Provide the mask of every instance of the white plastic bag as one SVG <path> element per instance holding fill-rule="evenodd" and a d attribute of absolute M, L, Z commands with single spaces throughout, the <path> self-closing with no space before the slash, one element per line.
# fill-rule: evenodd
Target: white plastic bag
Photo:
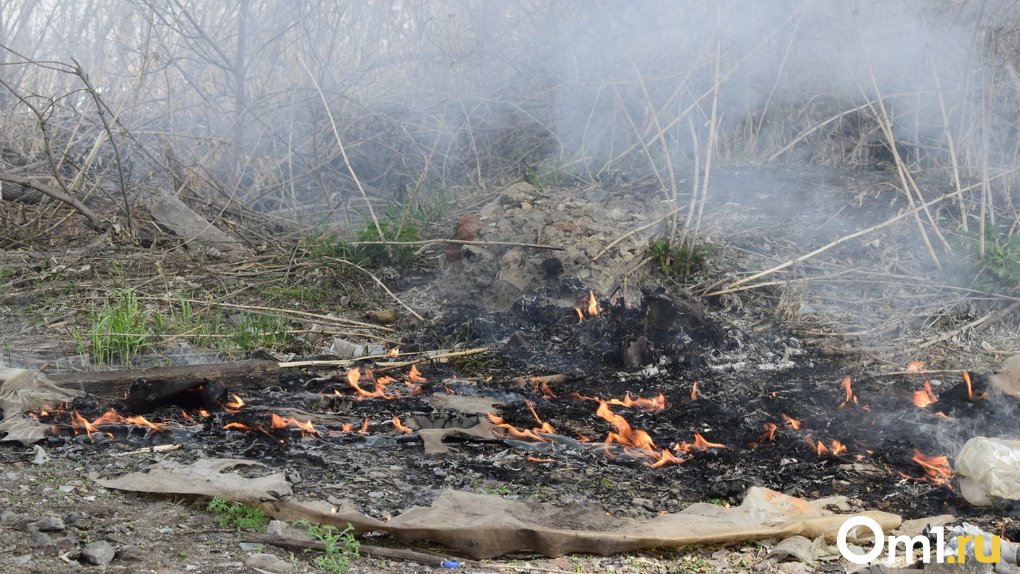
<path fill-rule="evenodd" d="M 962 495 L 973 505 L 986 506 L 993 504 L 993 499 L 1020 500 L 1020 441 L 983 437 L 974 437 L 967 441 L 956 458 L 955 463 L 957 474 L 961 476 L 960 483 Z"/>

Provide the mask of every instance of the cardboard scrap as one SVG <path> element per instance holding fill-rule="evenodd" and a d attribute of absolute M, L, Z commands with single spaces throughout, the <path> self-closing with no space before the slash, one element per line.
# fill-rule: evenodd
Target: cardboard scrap
<path fill-rule="evenodd" d="M 108 488 L 128 491 L 173 494 L 188 494 L 227 498 L 236 502 L 253 503 L 278 499 L 291 494 L 292 490 L 283 473 L 279 472 L 256 478 L 248 478 L 238 474 L 224 472 L 240 466 L 265 466 L 260 463 L 241 459 L 206 458 L 197 460 L 193 465 L 184 465 L 169 459 L 165 459 L 140 472 L 130 473 L 113 479 L 93 479 L 100 485 Z"/>
<path fill-rule="evenodd" d="M 423 441 L 425 455 L 435 455 L 450 452 L 451 447 L 444 443 L 444 439 L 450 436 L 458 435 L 486 440 L 495 440 L 494 427 L 488 420 L 483 419 L 473 426 L 468 428 L 422 429 L 416 432 Z"/>
<path fill-rule="evenodd" d="M 23 415 L 25 411 L 34 410 L 47 406 L 52 406 L 72 399 L 80 394 L 57 386 L 39 371 L 34 370 L 10 368 L 0 368 L 0 407 L 4 417 L 0 424 L 0 433 L 4 433 L 0 441 L 15 441 L 27 446 L 44 439 L 49 426 Z"/>
<path fill-rule="evenodd" d="M 240 464 L 259 464 L 235 459 L 203 459 L 190 466 L 164 461 L 145 471 L 97 482 L 104 487 L 137 491 L 218 496 L 242 502 L 261 503 L 273 517 L 287 520 L 304 519 L 317 523 L 344 526 L 351 524 L 358 531 L 374 530 L 388 532 L 404 542 L 430 540 L 480 559 L 515 552 L 535 552 L 552 557 L 574 552 L 609 554 L 659 547 L 746 541 L 797 536 L 833 539 L 841 524 L 853 514 L 836 514 L 811 502 L 762 488 L 751 488 L 740 506 L 727 508 L 705 503 L 692 504 L 684 511 L 647 520 L 613 517 L 597 506 L 558 507 L 548 504 L 513 501 L 494 495 L 445 490 L 429 507 L 413 507 L 385 524 L 362 514 L 348 501 L 338 507 L 322 501 L 305 502 L 289 499 L 290 489 L 281 472 L 257 479 L 221 472 Z M 900 526 L 899 515 L 876 511 L 862 513 L 877 521 L 886 532 Z"/>

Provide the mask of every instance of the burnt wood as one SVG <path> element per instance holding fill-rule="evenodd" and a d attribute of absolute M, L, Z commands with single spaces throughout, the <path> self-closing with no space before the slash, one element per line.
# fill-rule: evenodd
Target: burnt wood
<path fill-rule="evenodd" d="M 215 395 L 223 395 L 218 389 L 256 389 L 279 384 L 280 366 L 275 361 L 261 360 L 247 360 L 236 362 L 112 371 L 52 374 L 48 377 L 59 386 L 71 390 L 78 390 L 103 399 L 119 399 L 127 395 L 131 403 L 149 397 L 153 400 L 161 400 L 190 389 L 204 389 L 200 401 L 219 400 Z"/>

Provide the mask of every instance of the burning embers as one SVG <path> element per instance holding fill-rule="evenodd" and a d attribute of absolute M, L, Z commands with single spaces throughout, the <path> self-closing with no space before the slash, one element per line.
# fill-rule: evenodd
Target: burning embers
<path fill-rule="evenodd" d="M 593 291 L 589 291 L 589 295 L 587 300 L 586 307 L 583 311 L 581 307 L 574 307 L 580 321 L 584 321 L 586 317 L 589 318 L 593 318 L 599 315 L 599 305 Z"/>

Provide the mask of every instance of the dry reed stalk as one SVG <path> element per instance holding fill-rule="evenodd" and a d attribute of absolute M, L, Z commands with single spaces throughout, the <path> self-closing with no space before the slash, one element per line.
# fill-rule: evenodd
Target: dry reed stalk
<path fill-rule="evenodd" d="M 658 112 L 652 104 L 652 99 L 648 91 L 642 76 L 636 65 L 632 63 L 632 67 L 646 102 L 650 116 L 656 128 L 657 135 L 665 161 L 670 184 L 670 192 L 668 196 L 674 209 L 678 206 L 678 185 L 675 169 L 673 165 L 670 150 L 665 138 L 665 134 L 660 121 Z M 668 243 L 672 244 L 675 240 L 677 229 L 677 219 L 678 213 L 674 213 L 671 222 L 671 226 Z M 653 169 L 658 171 L 653 164 Z"/>
<path fill-rule="evenodd" d="M 915 202 L 913 193 L 906 176 L 908 170 L 898 152 L 892 126 L 892 120 L 884 104 L 881 93 L 863 34 L 858 10 L 854 0 L 850 0 L 856 30 L 865 58 L 877 106 L 878 113 L 873 112 L 886 139 L 887 144 L 893 156 L 903 190 L 907 197 L 911 208 L 909 212 L 914 215 L 916 224 L 922 239 L 930 256 L 937 268 L 942 269 L 942 265 L 933 247 L 925 229 Z M 929 219 L 934 229 L 938 231 L 937 225 L 928 211 Z M 918 197 L 923 203 L 924 199 L 918 192 Z"/>
<path fill-rule="evenodd" d="M 967 214 L 970 212 L 965 203 L 959 171 L 959 162 L 951 125 L 945 102 L 944 95 L 935 58 L 929 53 L 929 60 L 933 76 L 940 113 L 943 123 L 943 129 L 946 139 L 952 167 L 952 181 L 958 195 L 958 201 L 961 214 L 962 229 L 965 233 L 969 230 Z"/>
<path fill-rule="evenodd" d="M 979 260 L 984 261 L 986 252 L 986 218 L 993 226 L 995 222 L 994 208 L 991 204 L 992 199 L 989 176 L 989 164 L 991 123 L 993 104 L 995 70 L 999 47 L 999 30 L 994 31 L 991 59 L 987 73 L 987 83 L 985 89 L 983 110 L 982 133 L 981 168 L 982 175 L 981 184 L 981 195 L 979 229 Z"/>
<path fill-rule="evenodd" d="M 841 237 L 827 244 L 808 253 L 786 261 L 780 264 L 731 283 L 723 289 L 705 294 L 705 296 L 716 296 L 733 292 L 736 288 L 761 278 L 775 273 L 793 265 L 809 259 L 850 240 L 889 226 L 910 216 L 923 207 L 928 207 L 956 197 L 957 192 L 953 191 L 893 217 L 881 223 Z M 1001 177 L 1020 170 L 1020 166 L 996 175 L 993 179 Z M 967 191 L 973 189 L 981 184 L 976 184 L 963 189 Z"/>
<path fill-rule="evenodd" d="M 385 244 L 387 240 L 375 212 L 374 208 L 360 179 L 357 175 L 350 161 L 331 110 L 318 82 L 302 58 L 299 55 L 298 60 L 306 72 L 317 92 L 319 96 L 331 126 L 332 131 L 345 165 L 352 177 L 368 209 L 369 213 L 378 235 L 381 241 Z M 387 245 L 387 253 L 392 258 L 392 250 Z"/>
<path fill-rule="evenodd" d="M 708 141 L 706 145 L 704 174 L 701 181 L 702 187 L 698 206 L 698 210 L 691 236 L 691 240 L 699 234 L 703 214 L 708 195 L 710 176 L 715 148 L 717 144 L 719 119 L 718 110 L 719 93 L 723 79 L 720 75 L 721 57 L 721 35 L 717 34 L 715 50 L 715 60 L 713 94 L 709 123 Z M 717 31 L 721 26 L 721 21 L 717 26 Z"/>

